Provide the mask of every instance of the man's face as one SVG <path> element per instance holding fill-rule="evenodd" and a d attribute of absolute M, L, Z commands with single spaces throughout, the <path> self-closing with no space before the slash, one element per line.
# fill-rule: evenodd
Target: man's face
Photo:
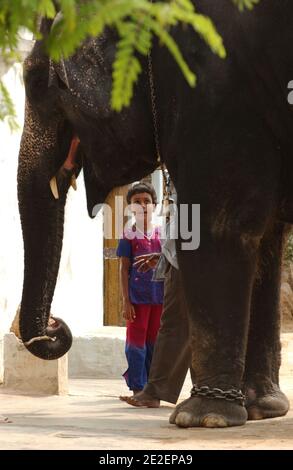
<path fill-rule="evenodd" d="M 151 195 L 148 193 L 144 192 L 136 194 L 131 197 L 131 209 L 135 216 L 135 218 L 138 223 L 142 223 L 147 224 L 151 221 L 153 212 L 155 208 L 155 206 L 153 203 Z"/>

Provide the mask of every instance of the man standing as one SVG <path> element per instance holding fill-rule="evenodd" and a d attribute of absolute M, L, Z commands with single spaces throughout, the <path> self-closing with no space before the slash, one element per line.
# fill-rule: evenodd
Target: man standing
<path fill-rule="evenodd" d="M 177 401 L 189 367 L 191 372 L 192 383 L 195 383 L 195 376 L 191 364 L 191 352 L 189 334 L 189 323 L 186 304 L 181 283 L 181 277 L 178 265 L 176 253 L 175 238 L 168 238 L 162 248 L 162 256 L 155 255 L 143 256 L 137 258 L 136 264 L 142 271 L 152 269 L 157 266 L 157 273 L 160 269 L 160 264 L 167 263 L 165 274 L 165 283 L 163 311 L 160 328 L 155 345 L 148 381 L 143 390 L 134 396 L 121 396 L 120 399 L 133 406 L 142 407 L 156 408 L 160 406 L 160 400 L 166 401 L 175 404 Z"/>

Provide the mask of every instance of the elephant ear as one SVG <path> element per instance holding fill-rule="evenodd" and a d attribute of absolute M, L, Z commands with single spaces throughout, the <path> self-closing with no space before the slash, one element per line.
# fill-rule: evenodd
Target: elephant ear
<path fill-rule="evenodd" d="M 99 205 L 101 205 L 105 200 L 107 196 L 110 191 L 100 187 L 97 183 L 92 165 L 90 160 L 83 158 L 83 168 L 85 185 L 87 202 L 87 208 L 89 216 L 93 219 L 97 214 L 99 209 Z"/>

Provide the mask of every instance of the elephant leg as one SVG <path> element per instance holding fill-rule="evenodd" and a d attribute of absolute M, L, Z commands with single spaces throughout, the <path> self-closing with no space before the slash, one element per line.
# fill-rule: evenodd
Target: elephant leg
<path fill-rule="evenodd" d="M 285 415 L 290 407 L 287 397 L 281 391 L 279 387 L 279 370 L 281 362 L 280 323 L 280 285 L 282 252 L 284 228 L 283 224 L 277 224 L 262 238 L 259 254 L 259 274 L 256 278 L 253 290 L 250 323 L 244 380 L 244 388 L 246 395 L 246 406 L 248 414 L 248 419 L 252 420 L 277 417 Z"/>
<path fill-rule="evenodd" d="M 197 380 L 196 388 L 199 393 L 177 406 L 169 421 L 181 427 L 222 427 L 242 425 L 247 421 L 247 412 L 244 405 L 244 398 L 240 391 L 244 372 L 251 297 L 256 266 L 259 235 L 245 234 L 234 231 L 217 235 L 205 228 L 204 221 L 201 225 L 201 245 L 197 251 L 180 251 L 178 255 L 184 282 L 186 298 L 190 315 L 192 340 L 192 364 Z"/>

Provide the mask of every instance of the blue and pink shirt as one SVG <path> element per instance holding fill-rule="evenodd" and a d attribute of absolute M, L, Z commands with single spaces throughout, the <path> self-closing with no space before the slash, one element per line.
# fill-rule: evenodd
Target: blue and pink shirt
<path fill-rule="evenodd" d="M 117 256 L 130 258 L 131 262 L 129 273 L 129 299 L 132 304 L 150 304 L 155 305 L 163 303 L 164 283 L 163 281 L 152 281 L 153 271 L 152 269 L 145 273 L 139 272 L 133 265 L 135 257 L 146 254 L 157 253 L 161 253 L 161 249 L 160 232 L 159 227 L 155 227 L 150 235 L 144 234 L 143 238 L 133 237 L 133 229 L 128 229 L 124 234 L 123 239 L 119 239 L 119 244 L 117 250 Z"/>

